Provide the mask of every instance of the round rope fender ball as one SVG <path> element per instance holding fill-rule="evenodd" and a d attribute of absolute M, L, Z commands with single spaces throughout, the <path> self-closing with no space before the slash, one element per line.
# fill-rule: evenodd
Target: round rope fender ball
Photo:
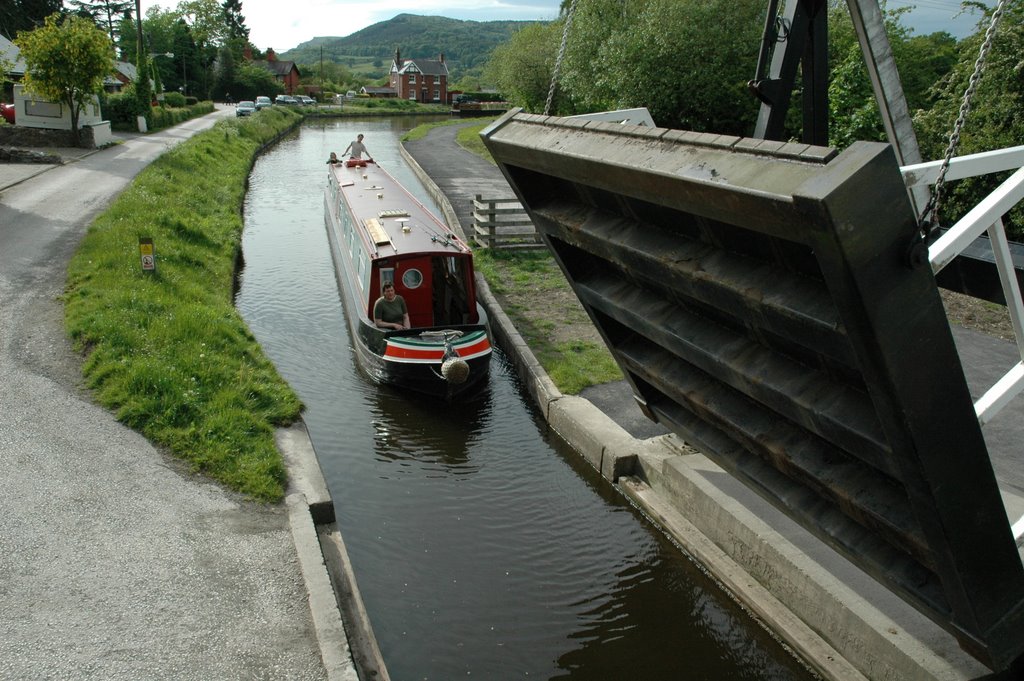
<path fill-rule="evenodd" d="M 452 357 L 447 359 L 442 363 L 441 370 L 441 374 L 445 380 L 452 384 L 461 384 L 467 379 L 470 371 L 468 364 L 459 357 Z"/>

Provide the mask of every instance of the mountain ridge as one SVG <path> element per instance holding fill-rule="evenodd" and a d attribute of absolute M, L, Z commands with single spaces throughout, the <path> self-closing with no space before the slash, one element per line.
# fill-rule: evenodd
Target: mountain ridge
<path fill-rule="evenodd" d="M 376 23 L 344 36 L 317 36 L 279 54 L 279 58 L 303 64 L 313 64 L 322 59 L 341 64 L 355 58 L 363 59 L 370 58 L 389 64 L 397 48 L 405 58 L 436 58 L 443 53 L 450 69 L 454 71 L 469 70 L 482 67 L 496 46 L 509 40 L 514 33 L 527 25 L 545 22 L 505 20 L 483 22 L 403 13 L 388 20 Z"/>

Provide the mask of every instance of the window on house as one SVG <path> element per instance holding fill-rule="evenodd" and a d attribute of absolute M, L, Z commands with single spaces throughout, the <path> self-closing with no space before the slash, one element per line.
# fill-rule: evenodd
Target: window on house
<path fill-rule="evenodd" d="M 411 84 L 415 84 L 416 82 L 416 78 L 415 74 L 410 74 L 409 77 L 409 83 Z"/>
<path fill-rule="evenodd" d="M 433 97 L 434 101 L 440 101 L 440 90 L 435 88 L 434 92 L 434 96 Z"/>

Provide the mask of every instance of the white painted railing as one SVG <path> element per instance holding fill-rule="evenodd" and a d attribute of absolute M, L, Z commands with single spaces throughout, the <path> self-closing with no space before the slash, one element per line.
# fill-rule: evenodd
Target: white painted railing
<path fill-rule="evenodd" d="M 1024 198 L 1024 145 L 952 159 L 946 177 L 947 181 L 1011 170 L 1017 170 L 1013 174 L 929 247 L 929 260 L 934 272 L 938 273 L 981 234 L 988 232 L 1021 360 L 1013 367 L 974 404 L 980 424 L 985 425 L 1008 403 L 1024 389 L 1024 304 L 1015 274 L 1002 219 L 1005 214 Z M 903 167 L 902 172 L 908 188 L 932 184 L 937 176 L 942 161 L 937 161 Z"/>
<path fill-rule="evenodd" d="M 947 231 L 929 247 L 929 260 L 934 273 L 938 273 L 981 234 L 987 230 L 1015 336 L 1020 361 L 1011 368 L 974 403 L 979 423 L 983 426 L 1024 389 L 1024 307 L 1003 224 L 1003 216 L 1024 198 L 1024 145 L 952 159 L 946 177 L 946 181 L 1013 170 L 1013 174 Z M 936 181 L 942 161 L 937 161 L 902 167 L 902 172 L 908 188 L 931 185 Z M 1024 516 L 1011 527 L 1018 544 L 1024 541 Z"/>

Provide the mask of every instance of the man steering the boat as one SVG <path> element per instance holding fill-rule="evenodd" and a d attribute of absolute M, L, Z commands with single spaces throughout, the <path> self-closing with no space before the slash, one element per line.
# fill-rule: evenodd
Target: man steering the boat
<path fill-rule="evenodd" d="M 383 294 L 375 303 L 373 309 L 373 316 L 375 325 L 380 328 L 401 330 L 410 328 L 410 322 L 406 304 L 402 296 L 397 295 L 393 282 L 385 282 L 382 287 Z"/>
<path fill-rule="evenodd" d="M 370 156 L 368 151 L 363 143 L 364 135 L 361 133 L 357 135 L 357 139 L 351 142 L 342 154 L 343 158 L 351 149 L 351 158 L 361 160 L 364 153 L 367 154 L 367 159 L 369 162 L 373 162 L 372 156 Z"/>

